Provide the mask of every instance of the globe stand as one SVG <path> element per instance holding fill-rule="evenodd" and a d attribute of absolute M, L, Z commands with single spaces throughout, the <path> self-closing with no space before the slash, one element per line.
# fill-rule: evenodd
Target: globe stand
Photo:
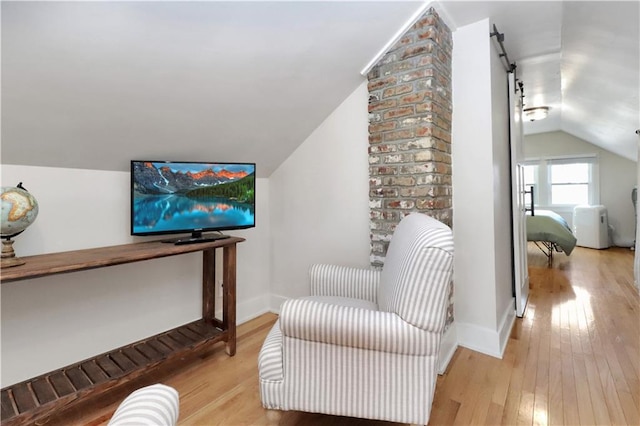
<path fill-rule="evenodd" d="M 9 238 L 2 240 L 2 248 L 0 262 L 0 267 L 5 268 L 23 265 L 27 262 L 15 256 L 15 253 L 13 247 L 13 240 Z"/>

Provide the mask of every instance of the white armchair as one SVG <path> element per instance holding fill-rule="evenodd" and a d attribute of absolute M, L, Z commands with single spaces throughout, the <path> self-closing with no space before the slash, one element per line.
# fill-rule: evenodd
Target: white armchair
<path fill-rule="evenodd" d="M 423 214 L 415 213 L 404 218 L 394 231 L 382 271 L 316 264 L 310 271 L 312 296 L 286 301 L 282 306 L 279 319 L 268 335 L 259 355 L 259 374 L 261 398 L 264 407 L 277 410 L 294 410 L 420 424 L 428 424 L 435 387 L 440 340 L 445 324 L 447 296 L 453 265 L 453 237 L 449 227 Z"/>
<path fill-rule="evenodd" d="M 179 414 L 179 393 L 172 387 L 161 384 L 156 384 L 141 388 L 133 392 L 123 400 L 116 410 L 109 422 L 107 426 L 176 426 Z"/>

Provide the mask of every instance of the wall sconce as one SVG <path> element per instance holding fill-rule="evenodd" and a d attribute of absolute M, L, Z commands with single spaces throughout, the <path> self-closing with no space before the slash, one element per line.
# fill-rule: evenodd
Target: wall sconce
<path fill-rule="evenodd" d="M 531 121 L 541 120 L 547 117 L 549 109 L 550 107 L 542 106 L 540 107 L 524 108 L 523 112 L 525 119 Z"/>

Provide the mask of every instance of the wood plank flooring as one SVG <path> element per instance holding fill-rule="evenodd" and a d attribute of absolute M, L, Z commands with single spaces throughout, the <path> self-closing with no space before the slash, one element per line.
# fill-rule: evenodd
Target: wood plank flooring
<path fill-rule="evenodd" d="M 553 268 L 547 268 L 545 256 L 534 246 L 529 248 L 530 276 L 530 299 L 525 318 L 517 320 L 502 360 L 462 348 L 457 350 L 446 373 L 438 378 L 430 425 L 480 424 L 491 425 L 575 425 L 640 424 L 640 299 L 633 285 L 633 252 L 627 249 L 598 250 L 578 248 L 568 257 L 561 253 L 554 256 Z M 180 425 L 264 425 L 269 423 L 267 412 L 260 406 L 257 373 L 257 354 L 268 331 L 276 318 L 274 314 L 266 314 L 239 327 L 237 356 L 229 358 L 221 346 L 168 375 L 153 377 L 138 386 L 161 381 L 178 389 L 181 398 Z M 96 426 L 105 424 L 125 394 L 105 396 L 102 403 L 78 408 L 43 424 Z M 287 411 L 280 417 L 279 425 L 387 425 L 391 423 Z"/>

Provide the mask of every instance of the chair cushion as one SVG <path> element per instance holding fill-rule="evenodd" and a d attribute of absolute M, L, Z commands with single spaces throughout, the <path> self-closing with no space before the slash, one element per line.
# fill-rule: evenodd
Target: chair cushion
<path fill-rule="evenodd" d="M 394 232 L 387 253 L 382 273 L 378 296 L 379 310 L 396 313 L 405 321 L 421 329 L 439 333 L 443 331 L 445 320 L 446 299 L 452 275 L 454 246 L 452 231 L 448 226 L 430 217 L 420 213 L 413 213 L 402 220 Z"/>
<path fill-rule="evenodd" d="M 310 300 L 323 303 L 342 306 L 358 308 L 362 309 L 375 310 L 377 311 L 378 309 L 377 305 L 373 302 L 366 300 L 353 298 L 334 296 L 310 296 L 306 297 L 302 297 L 301 299 Z"/>
<path fill-rule="evenodd" d="M 133 392 L 122 401 L 107 425 L 111 426 L 171 426 L 176 424 L 179 416 L 179 396 L 177 391 L 172 387 L 161 384 L 155 384 L 155 385 L 144 387 Z"/>

